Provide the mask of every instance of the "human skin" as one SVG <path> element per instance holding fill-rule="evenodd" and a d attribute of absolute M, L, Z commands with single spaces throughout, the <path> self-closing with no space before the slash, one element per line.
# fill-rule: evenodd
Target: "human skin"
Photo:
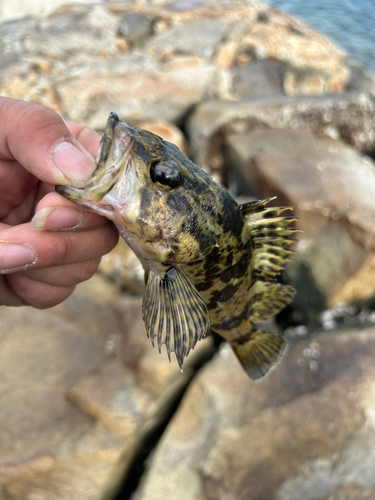
<path fill-rule="evenodd" d="M 40 309 L 51 307 L 61 302 L 69 296 L 79 282 L 89 279 L 97 268 L 101 256 L 109 252 L 118 242 L 118 232 L 112 223 L 99 215 L 86 211 L 56 193 L 53 188 L 57 185 L 82 187 L 96 167 L 93 158 L 99 147 L 100 135 L 88 128 L 72 122 L 64 122 L 58 114 L 48 108 L 18 100 L 0 97 L 0 305 L 18 306 L 27 304 Z"/>

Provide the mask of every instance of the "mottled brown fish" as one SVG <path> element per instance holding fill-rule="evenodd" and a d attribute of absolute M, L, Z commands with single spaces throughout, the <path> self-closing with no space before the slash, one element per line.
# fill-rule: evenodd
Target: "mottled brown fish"
<path fill-rule="evenodd" d="M 111 112 L 101 144 L 97 168 L 83 189 L 58 186 L 56 190 L 69 199 L 114 221 L 121 235 L 137 256 L 145 270 L 146 289 L 143 299 L 143 317 L 149 338 L 160 347 L 165 343 L 168 355 L 174 350 L 180 367 L 189 352 L 210 328 L 229 342 L 249 376 L 256 380 L 262 378 L 279 360 L 286 346 L 285 340 L 280 336 L 262 331 L 255 325 L 276 313 L 291 300 L 295 290 L 290 286 L 278 284 L 276 279 L 291 252 L 289 248 L 295 229 L 287 227 L 296 218 L 279 216 L 287 207 L 266 207 L 270 199 L 247 203 L 240 205 L 204 172 L 182 154 L 178 148 L 152 133 L 136 127 L 130 127 Z"/>

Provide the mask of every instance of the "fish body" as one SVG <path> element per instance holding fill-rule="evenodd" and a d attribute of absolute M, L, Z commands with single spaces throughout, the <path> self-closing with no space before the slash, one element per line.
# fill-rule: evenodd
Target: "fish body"
<path fill-rule="evenodd" d="M 255 324 L 275 314 L 290 301 L 294 293 L 293 287 L 275 282 L 291 252 L 289 248 L 295 229 L 287 227 L 296 218 L 280 216 L 287 207 L 267 207 L 268 199 L 239 205 L 226 190 L 213 181 L 208 175 L 182 154 L 176 146 L 149 132 L 120 121 L 115 113 L 111 112 L 101 144 L 97 167 L 83 189 L 58 186 L 55 190 L 69 199 L 112 220 L 116 225 L 121 235 L 138 257 L 145 271 L 146 290 L 143 299 L 143 316 L 148 336 L 160 348 L 165 343 L 168 354 L 175 352 L 180 367 L 191 349 L 206 335 L 209 327 L 230 343 L 244 368 L 252 379 L 260 379 L 279 361 L 287 344 L 281 336 L 261 331 Z"/>

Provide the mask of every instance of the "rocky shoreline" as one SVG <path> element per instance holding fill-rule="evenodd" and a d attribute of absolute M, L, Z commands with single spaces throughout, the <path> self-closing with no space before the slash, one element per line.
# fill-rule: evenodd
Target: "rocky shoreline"
<path fill-rule="evenodd" d="M 177 365 L 152 350 L 141 319 L 142 269 L 123 243 L 103 260 L 99 273 L 64 303 L 48 311 L 2 308 L 0 338 L 0 500 L 94 500 L 114 498 L 208 500 L 344 500 L 373 497 L 374 400 L 375 270 L 375 79 L 335 45 L 300 20 L 256 0 L 193 0 L 161 1 L 126 1 L 63 5 L 46 17 L 30 16 L 0 23 L 0 95 L 36 102 L 51 107 L 67 119 L 77 121 L 102 131 L 110 111 L 116 111 L 125 121 L 152 130 L 175 143 L 235 196 L 259 198 L 278 195 L 278 204 L 293 206 L 303 233 L 283 279 L 294 284 L 298 292 L 292 306 L 283 311 L 271 327 L 285 332 L 291 346 L 281 365 L 261 384 L 252 384 L 239 367 L 230 349 L 209 339 L 200 344 L 181 375 Z"/>

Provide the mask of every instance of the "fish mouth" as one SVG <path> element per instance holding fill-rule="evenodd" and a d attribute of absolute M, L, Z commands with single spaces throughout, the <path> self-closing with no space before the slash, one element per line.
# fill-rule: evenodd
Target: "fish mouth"
<path fill-rule="evenodd" d="M 77 188 L 62 186 L 56 186 L 56 191 L 70 200 L 87 207 L 93 204 L 99 204 L 103 199 L 114 187 L 120 178 L 123 179 L 127 174 L 129 170 L 131 161 L 130 154 L 133 146 L 134 140 L 132 129 L 126 122 L 120 120 L 116 113 L 111 112 L 108 118 L 104 134 L 101 141 L 101 145 L 97 165 L 91 176 L 83 188 Z M 110 205 L 106 204 L 109 211 Z"/>
<path fill-rule="evenodd" d="M 108 158 L 114 136 L 114 130 L 116 126 L 120 121 L 118 115 L 114 112 L 110 112 L 107 122 L 105 130 L 101 143 L 100 154 L 97 167 L 95 171 L 91 174 L 94 175 L 99 166 L 105 164 Z"/>

